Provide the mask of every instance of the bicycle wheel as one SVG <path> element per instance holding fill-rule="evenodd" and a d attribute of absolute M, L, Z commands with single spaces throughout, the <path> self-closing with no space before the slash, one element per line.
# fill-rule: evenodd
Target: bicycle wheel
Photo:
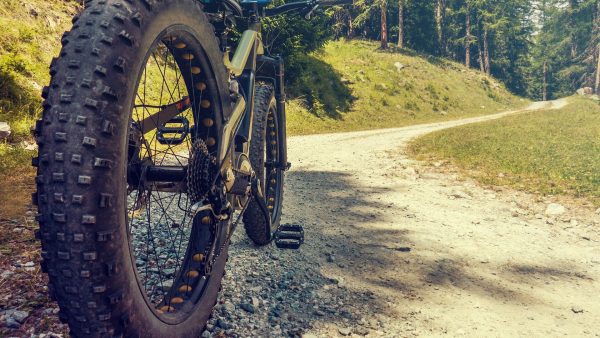
<path fill-rule="evenodd" d="M 253 136 L 251 141 L 250 158 L 251 163 L 262 183 L 265 201 L 271 217 L 271 227 L 265 220 L 259 205 L 253 199 L 249 204 L 243 218 L 246 232 L 250 239 L 257 245 L 265 245 L 271 242 L 272 231 L 278 227 L 281 218 L 283 199 L 284 172 L 278 165 L 280 158 L 278 147 L 279 128 L 285 128 L 281 126 L 277 118 L 277 107 L 273 89 L 270 85 L 257 85 L 255 99 L 255 107 L 253 127 Z"/>
<path fill-rule="evenodd" d="M 60 318 L 68 323 L 73 336 L 199 337 L 216 301 L 227 257 L 227 242 L 225 234 L 214 229 L 228 225 L 194 220 L 188 209 L 206 191 L 189 192 L 185 174 L 194 153 L 209 158 L 215 155 L 221 139 L 219 133 L 224 119 L 231 110 L 226 72 L 212 27 L 196 0 L 154 2 L 136 1 L 90 1 L 80 16 L 75 19 L 73 29 L 64 36 L 60 57 L 54 60 L 51 67 L 52 82 L 44 92 L 44 113 L 36 128 L 39 147 L 37 186 L 34 202 L 38 205 L 44 271 L 49 274 L 49 290 L 60 306 Z M 205 160 L 199 177 L 211 182 L 216 173 Z M 167 120 L 157 119 L 154 114 L 167 108 L 179 110 Z M 215 260 L 207 260 L 211 253 Z"/>

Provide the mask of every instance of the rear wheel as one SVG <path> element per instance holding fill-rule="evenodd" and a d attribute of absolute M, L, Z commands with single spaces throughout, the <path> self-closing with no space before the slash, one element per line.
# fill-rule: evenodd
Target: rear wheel
<path fill-rule="evenodd" d="M 279 138 L 279 128 L 283 127 L 277 118 L 277 106 L 273 89 L 270 85 L 257 85 L 255 97 L 255 108 L 253 120 L 253 131 L 250 152 L 250 160 L 257 176 L 261 181 L 266 204 L 271 217 L 271 226 L 266 222 L 260 207 L 256 201 L 252 200 L 244 214 L 243 219 L 247 235 L 256 245 L 265 245 L 271 242 L 272 232 L 279 226 L 282 210 L 283 196 L 284 170 L 278 165 L 280 161 L 280 154 L 278 150 Z"/>
<path fill-rule="evenodd" d="M 69 324 L 73 336 L 95 336 L 118 335 L 148 337 L 199 337 L 216 301 L 227 257 L 227 242 L 223 232 L 215 231 L 229 223 L 198 222 L 191 216 L 190 208 L 208 189 L 202 182 L 192 186 L 201 187 L 190 193 L 185 176 L 187 165 L 205 171 L 195 176 L 211 182 L 216 170 L 211 170 L 210 161 L 221 141 L 218 131 L 231 108 L 226 74 L 213 29 L 196 0 L 182 0 L 177 2 L 119 1 L 92 1 L 76 20 L 72 31 L 65 35 L 61 55 L 52 63 L 50 87 L 44 91 L 44 116 L 36 126 L 40 158 L 33 161 L 38 167 L 38 190 L 33 199 L 38 204 L 44 270 L 49 274 L 51 295 L 59 302 L 61 319 Z M 180 110 L 170 121 L 157 121 L 148 117 L 177 103 Z M 212 246 L 218 251 L 214 261 L 206 262 Z"/>

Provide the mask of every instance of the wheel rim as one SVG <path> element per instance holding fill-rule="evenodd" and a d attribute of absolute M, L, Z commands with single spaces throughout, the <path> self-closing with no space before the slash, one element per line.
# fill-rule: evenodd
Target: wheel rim
<path fill-rule="evenodd" d="M 280 212 L 281 204 L 281 186 L 283 175 L 283 171 L 277 166 L 280 158 L 278 141 L 279 129 L 279 122 L 277 118 L 275 107 L 270 106 L 267 116 L 265 144 L 265 163 L 271 164 L 265 167 L 263 179 L 265 183 L 264 194 L 266 201 L 267 207 L 271 215 L 271 219 L 272 223 L 275 223 Z"/>
<path fill-rule="evenodd" d="M 218 140 L 215 113 L 218 95 L 213 72 L 197 40 L 184 28 L 175 29 L 171 27 L 163 32 L 156 40 L 146 57 L 146 63 L 139 75 L 137 91 L 132 110 L 127 163 L 128 168 L 136 168 L 140 177 L 146 175 L 150 166 L 172 166 L 183 168 L 188 164 L 193 142 L 201 138 L 207 145 L 211 154 L 216 154 Z M 150 309 L 162 320 L 169 323 L 178 323 L 190 317 L 202 297 L 210 279 L 203 271 L 205 253 L 211 242 L 221 240 L 205 228 L 196 227 L 189 211 L 192 203 L 183 183 L 146 182 L 143 178 L 128 184 L 126 204 L 130 253 L 138 285 Z M 169 144 L 172 137 L 181 137 L 184 133 L 167 134 L 166 141 L 156 129 L 141 136 L 140 122 L 166 105 L 181 101 L 184 97 L 189 97 L 190 107 L 176 116 L 182 120 L 188 122 L 187 132 L 181 144 Z M 179 124 L 184 131 L 185 123 Z"/>

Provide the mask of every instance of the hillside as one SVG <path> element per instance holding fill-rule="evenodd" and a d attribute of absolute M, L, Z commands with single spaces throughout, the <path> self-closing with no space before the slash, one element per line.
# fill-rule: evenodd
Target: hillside
<path fill-rule="evenodd" d="M 438 58 L 417 54 L 408 50 L 379 50 L 376 42 L 352 40 L 329 42 L 323 50 L 300 61 L 307 71 L 291 86 L 293 94 L 309 93 L 291 100 L 289 107 L 289 129 L 292 134 L 309 134 L 325 132 L 360 130 L 395 127 L 487 114 L 522 106 L 526 104 L 525 100 L 512 95 L 496 80 L 478 71 L 468 69 L 457 63 Z M 313 105 L 310 110 L 305 107 Z"/>
<path fill-rule="evenodd" d="M 289 60 L 289 134 L 293 135 L 314 133 L 368 129 L 401 126 L 419 123 L 455 119 L 461 117 L 492 113 L 524 104 L 523 100 L 511 95 L 495 80 L 473 70 L 469 70 L 459 64 L 441 59 L 416 54 L 408 50 L 379 51 L 376 43 L 358 40 L 329 42 L 320 52 Z M 3 0 L 0 6 L 0 122 L 9 122 L 12 132 L 7 142 L 0 142 L 0 179 L 8 183 L 0 188 L 0 193 L 16 201 L 27 198 L 33 172 L 28 164 L 35 151 L 25 149 L 30 142 L 29 129 L 41 111 L 40 90 L 49 81 L 48 66 L 52 58 L 59 53 L 61 34 L 71 26 L 71 18 L 80 6 L 78 1 Z M 10 208 L 7 212 L 19 214 L 24 210 Z M 17 186 L 22 195 L 9 193 Z M 5 213 L 0 207 L 0 215 Z"/>

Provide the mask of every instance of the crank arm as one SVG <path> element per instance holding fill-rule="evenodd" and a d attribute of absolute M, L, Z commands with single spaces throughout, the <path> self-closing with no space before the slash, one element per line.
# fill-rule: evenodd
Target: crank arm
<path fill-rule="evenodd" d="M 258 178 L 254 177 L 252 181 L 252 185 L 251 187 L 252 191 L 252 195 L 261 210 L 262 214 L 270 229 L 271 223 L 271 216 L 266 204 L 264 196 L 260 185 L 260 181 Z"/>

